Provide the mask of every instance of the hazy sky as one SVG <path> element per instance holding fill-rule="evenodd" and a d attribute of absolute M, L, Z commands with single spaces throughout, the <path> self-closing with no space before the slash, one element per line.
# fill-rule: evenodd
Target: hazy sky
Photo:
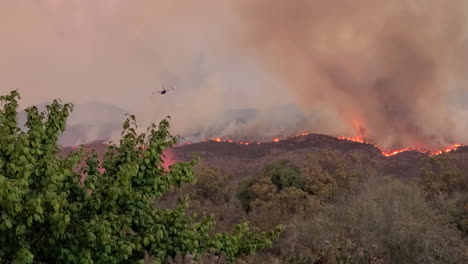
<path fill-rule="evenodd" d="M 56 98 L 77 104 L 93 101 L 114 105 L 136 114 L 143 122 L 156 121 L 171 114 L 175 131 L 184 134 L 206 129 L 221 121 L 223 111 L 232 108 L 254 108 L 262 113 L 253 123 L 220 131 L 221 135 L 236 134 L 274 134 L 292 124 L 289 116 L 273 114 L 270 107 L 293 104 L 309 119 L 300 124 L 311 132 L 351 136 L 362 126 L 377 143 L 389 146 L 397 146 L 425 143 L 443 144 L 454 141 L 468 143 L 466 71 L 468 22 L 466 18 L 468 4 L 465 0 L 442 1 L 309 0 L 196 0 L 0 0 L 0 90 L 2 94 L 18 88 L 22 95 L 22 106 L 41 103 Z M 152 91 L 161 89 L 163 80 L 168 85 L 175 85 L 176 89 L 164 96 L 152 96 Z"/>
<path fill-rule="evenodd" d="M 219 1 L 188 1 L 176 0 L 166 1 L 144 0 L 135 1 L 113 0 L 56 0 L 14 1 L 0 0 L 0 7 L 0 90 L 5 92 L 18 88 L 23 96 L 22 105 L 36 104 L 56 98 L 77 103 L 96 101 L 117 105 L 146 119 L 158 119 L 169 114 L 185 119 L 189 116 L 194 119 L 206 120 L 205 115 L 213 115 L 227 107 L 261 107 L 274 104 L 278 100 L 288 103 L 288 95 L 264 73 L 250 57 L 234 55 L 231 51 L 234 17 L 228 5 Z M 164 97 L 152 96 L 152 91 L 161 89 L 163 80 L 168 85 L 175 85 L 176 89 Z"/>

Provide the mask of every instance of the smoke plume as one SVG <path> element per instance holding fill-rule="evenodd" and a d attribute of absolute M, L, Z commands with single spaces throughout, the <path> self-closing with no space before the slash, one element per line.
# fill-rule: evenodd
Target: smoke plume
<path fill-rule="evenodd" d="M 244 0 L 239 8 L 242 24 L 242 48 L 261 60 L 266 68 L 284 80 L 304 112 L 311 111 L 313 107 L 319 106 L 336 110 L 344 122 L 357 133 L 363 128 L 366 136 L 371 137 L 373 141 L 388 147 L 398 147 L 419 144 L 431 145 L 446 144 L 450 141 L 467 141 L 466 131 L 467 123 L 465 62 L 468 54 L 466 37 L 468 22 L 465 17 L 468 10 L 467 1 L 408 1 L 404 0 L 388 1 L 356 0 L 301 0 L 293 1 L 271 0 Z M 453 98 L 464 94 L 465 98 L 456 108 Z M 336 132 L 331 125 L 330 133 Z"/>
<path fill-rule="evenodd" d="M 437 146 L 455 142 L 468 144 L 468 94 L 465 74 L 468 25 L 467 17 L 468 3 L 463 0 L 444 1 L 428 0 L 423 1 L 321 0 L 204 0 L 196 1 L 174 0 L 100 0 L 48 0 L 26 1 L 0 1 L 0 80 L 1 95 L 15 88 L 22 92 L 22 107 L 49 101 L 54 98 L 86 106 L 89 102 L 118 107 L 136 115 L 143 127 L 168 115 L 172 117 L 172 131 L 193 141 L 214 137 L 226 137 L 256 140 L 267 140 L 300 132 L 322 133 L 337 136 L 352 136 L 359 133 L 386 148 L 420 145 Z M 101 131 L 117 130 L 115 124 L 109 124 L 103 115 L 96 115 L 92 121 L 82 115 L 91 111 L 79 111 L 72 115 L 74 132 L 101 124 L 110 128 L 88 131 L 86 139 L 104 139 Z M 164 96 L 153 95 L 163 84 L 176 87 Z M 108 137 L 120 134 L 110 131 Z M 109 119 L 116 120 L 115 115 L 109 114 Z"/>

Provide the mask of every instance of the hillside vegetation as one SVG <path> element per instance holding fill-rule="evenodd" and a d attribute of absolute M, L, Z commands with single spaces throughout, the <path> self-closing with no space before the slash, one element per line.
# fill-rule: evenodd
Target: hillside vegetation
<path fill-rule="evenodd" d="M 468 263 L 468 175 L 457 160 L 447 154 L 425 157 L 415 164 L 417 173 L 411 177 L 398 175 L 399 170 L 392 170 L 391 174 L 366 152 L 345 152 L 324 148 L 318 151 L 300 151 L 301 161 L 282 155 L 262 160 L 262 168 L 255 173 L 239 175 L 239 171 L 219 170 L 204 159 L 175 163 L 168 172 L 162 168 L 161 153 L 176 142 L 176 138 L 170 135 L 168 119 L 150 127 L 147 134 L 136 134 L 134 116 L 124 122 L 121 144 L 111 146 L 101 162 L 95 153 L 79 150 L 70 152 L 63 158 L 58 158 L 59 148 L 56 144 L 57 135 L 65 128 L 65 121 L 71 106 L 54 102 L 45 114 L 38 113 L 35 108 L 28 109 L 28 132 L 18 132 L 15 120 L 18 93 L 2 97 L 3 106 L 0 113 L 0 249 L 0 263 L 192 263 L 196 261 L 203 263 L 352 264 Z M 76 171 L 76 165 L 85 160 L 83 171 Z M 87 178 L 80 182 L 83 172 Z"/>
<path fill-rule="evenodd" d="M 338 152 L 325 150 L 306 156 L 307 163 L 303 167 L 295 166 L 291 161 L 279 160 L 268 165 L 255 177 L 247 178 L 236 186 L 230 177 L 205 166 L 197 168 L 198 183 L 183 190 L 200 206 L 191 210 L 198 211 L 210 210 L 217 212 L 219 226 L 228 230 L 238 219 L 245 217 L 265 231 L 280 223 L 285 225 L 286 229 L 272 248 L 243 260 L 247 263 L 393 263 L 468 263 L 467 229 L 468 219 L 468 176 L 456 168 L 455 163 L 447 154 L 425 158 L 419 177 L 404 179 L 382 175 L 375 167 L 374 162 L 364 155 L 355 155 L 345 160 Z"/>

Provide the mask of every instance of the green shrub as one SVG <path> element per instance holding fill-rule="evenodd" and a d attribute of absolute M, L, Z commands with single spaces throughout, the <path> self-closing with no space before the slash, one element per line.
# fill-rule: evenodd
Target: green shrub
<path fill-rule="evenodd" d="M 328 150 L 322 150 L 317 153 L 312 153 L 306 156 L 306 160 L 302 176 L 303 186 L 303 190 L 311 194 L 316 196 L 320 199 L 324 200 L 332 198 L 339 194 L 347 194 L 354 190 L 356 185 L 362 180 L 362 175 L 349 168 L 344 160 L 336 152 Z"/>
<path fill-rule="evenodd" d="M 270 177 L 272 183 L 276 185 L 279 190 L 290 187 L 294 187 L 301 188 L 301 173 L 299 168 L 289 160 L 280 160 L 267 165 L 263 170 L 263 176 Z"/>
<path fill-rule="evenodd" d="M 193 189 L 194 189 L 192 198 L 195 199 L 202 200 L 200 201 L 206 200 L 218 205 L 223 204 L 229 202 L 230 198 L 230 190 L 227 186 L 232 178 L 221 173 L 215 169 L 210 168 L 205 166 L 200 166 L 196 171 L 197 180 L 195 184 L 193 184 Z"/>
<path fill-rule="evenodd" d="M 252 187 L 256 182 L 257 179 L 246 179 L 240 183 L 240 186 L 236 196 L 239 200 L 244 211 L 246 212 L 250 212 L 252 208 L 251 207 L 252 202 L 257 198 L 257 197 L 252 189 Z"/>
<path fill-rule="evenodd" d="M 186 213 L 187 203 L 182 200 L 175 210 L 154 208 L 154 202 L 171 188 L 194 181 L 193 162 L 175 163 L 168 172 L 163 169 L 161 156 L 164 150 L 175 144 L 177 139 L 169 134 L 169 122 L 165 119 L 148 129 L 148 135 L 136 133 L 136 119 L 132 115 L 124 122 L 121 143 L 111 146 L 100 165 L 95 152 L 85 157 L 83 150 L 75 151 L 60 159 L 57 139 L 66 126 L 66 120 L 73 108 L 71 104 L 62 105 L 56 100 L 41 114 L 35 106 L 27 109 L 27 131 L 21 132 L 17 123 L 18 92 L 14 91 L 9 95 L 0 97 L 0 206 L 0 263 L 142 263 L 146 253 L 151 255 L 158 264 L 179 254 L 197 257 L 207 253 L 217 255 L 224 254 L 228 262 L 232 262 L 240 256 L 251 254 L 260 249 L 269 247 L 282 230 L 281 226 L 270 232 L 254 232 L 245 221 L 236 225 L 232 233 L 214 233 L 212 217 L 197 218 Z M 84 182 L 80 182 L 80 173 L 76 167 L 83 158 L 86 163 L 81 172 L 87 176 Z"/>
<path fill-rule="evenodd" d="M 450 157 L 447 153 L 428 157 L 424 160 L 424 167 L 421 169 L 422 185 L 429 199 L 439 194 L 452 195 L 458 192 L 468 192 L 468 174 L 462 172 L 456 165 L 454 159 Z"/>

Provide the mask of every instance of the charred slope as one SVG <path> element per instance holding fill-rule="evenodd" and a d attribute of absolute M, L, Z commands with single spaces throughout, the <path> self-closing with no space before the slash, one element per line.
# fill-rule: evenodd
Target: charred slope
<path fill-rule="evenodd" d="M 175 147 L 171 150 L 176 154 L 178 158 L 185 159 L 191 156 L 195 153 L 200 153 L 204 157 L 231 157 L 245 159 L 260 159 L 268 156 L 280 154 L 293 151 L 316 151 L 322 149 L 333 149 L 344 153 L 351 152 L 357 152 L 371 155 L 377 157 L 383 157 L 382 153 L 372 145 L 368 144 L 342 140 L 329 136 L 324 135 L 310 134 L 312 135 L 301 136 L 275 142 L 270 142 L 258 144 L 254 143 L 247 145 L 232 142 L 223 142 L 209 141 Z"/>
<path fill-rule="evenodd" d="M 337 151 L 345 158 L 350 158 L 352 154 L 364 154 L 374 161 L 377 167 L 383 174 L 401 177 L 410 177 L 418 175 L 423 159 L 429 155 L 415 151 L 402 152 L 390 157 L 385 157 L 379 149 L 370 144 L 356 142 L 345 140 L 341 140 L 331 136 L 311 134 L 280 141 L 258 144 L 242 145 L 238 143 L 234 143 L 210 141 L 176 147 L 174 147 L 171 151 L 176 160 L 189 160 L 196 154 L 200 154 L 204 161 L 209 165 L 241 177 L 253 175 L 257 174 L 267 163 L 280 159 L 288 159 L 300 166 L 304 163 L 304 159 L 307 154 L 317 152 L 323 149 Z"/>
<path fill-rule="evenodd" d="M 168 151 L 167 156 L 174 161 L 186 161 L 190 160 L 197 154 L 201 156 L 204 162 L 208 165 L 239 177 L 239 179 L 257 174 L 267 164 L 273 161 L 281 159 L 288 159 L 300 166 L 304 163 L 304 159 L 307 154 L 317 152 L 323 149 L 337 151 L 344 157 L 351 157 L 351 154 L 364 154 L 374 161 L 378 169 L 385 175 L 390 175 L 400 177 L 413 177 L 418 175 L 424 158 L 428 156 L 428 154 L 415 151 L 405 151 L 389 157 L 385 157 L 378 148 L 370 144 L 356 142 L 338 139 L 331 136 L 312 134 L 311 135 L 301 136 L 277 142 L 270 142 L 258 144 L 241 145 L 237 143 L 209 141 L 173 147 Z M 468 147 L 463 147 L 450 153 L 456 160 L 458 164 L 464 171 L 468 172 Z M 96 141 L 85 146 L 96 149 L 101 158 L 106 149 L 105 141 Z M 62 150 L 64 154 L 69 153 L 73 148 L 67 147 Z"/>

